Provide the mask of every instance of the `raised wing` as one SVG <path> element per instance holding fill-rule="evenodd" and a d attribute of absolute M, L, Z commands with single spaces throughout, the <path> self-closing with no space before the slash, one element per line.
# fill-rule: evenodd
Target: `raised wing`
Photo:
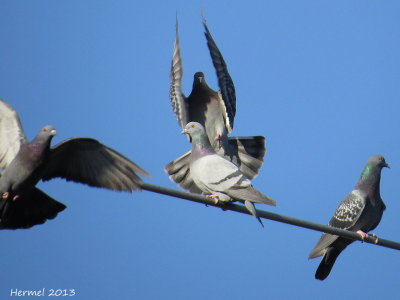
<path fill-rule="evenodd" d="M 217 75 L 218 79 L 221 97 L 222 98 L 226 113 L 226 125 L 228 132 L 232 131 L 234 123 L 234 119 L 236 112 L 236 99 L 235 88 L 232 80 L 228 72 L 227 66 L 225 62 L 221 53 L 212 37 L 208 28 L 203 13 L 203 22 L 205 29 L 205 35 L 207 40 L 207 44 L 209 49 L 213 64 L 216 70 Z"/>
<path fill-rule="evenodd" d="M 179 41 L 178 28 L 178 19 L 176 19 L 176 35 L 174 45 L 173 56 L 171 65 L 170 78 L 171 83 L 170 88 L 170 98 L 173 110 L 178 122 L 182 129 L 184 128 L 188 121 L 188 112 L 187 105 L 184 94 L 182 92 L 182 82 L 183 72 L 182 61 L 180 53 Z"/>
<path fill-rule="evenodd" d="M 26 138 L 21 124 L 20 119 L 16 111 L 8 104 L 4 100 L 0 99 L 0 169 L 5 169 L 16 156 L 20 148 L 21 144 L 26 142 Z"/>
<path fill-rule="evenodd" d="M 113 190 L 122 191 L 122 190 L 130 192 L 134 189 L 140 189 L 140 185 L 143 180 L 135 173 L 137 172 L 145 176 L 150 176 L 149 174 L 133 162 L 116 151 L 102 144 L 96 140 L 88 138 L 71 138 L 55 146 L 51 151 L 49 159 L 48 166 L 42 179 L 47 180 L 57 177 L 65 178 L 68 181 L 73 181 L 82 183 L 97 187 L 101 187 Z"/>

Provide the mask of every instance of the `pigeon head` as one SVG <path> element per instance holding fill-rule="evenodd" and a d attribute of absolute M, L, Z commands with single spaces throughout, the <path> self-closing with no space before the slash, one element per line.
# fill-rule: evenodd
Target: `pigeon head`
<path fill-rule="evenodd" d="M 380 170 L 384 167 L 390 168 L 389 164 L 386 163 L 385 158 L 381 155 L 379 154 L 371 156 L 368 160 L 366 166 L 368 166 L 371 168 L 377 168 Z"/>
<path fill-rule="evenodd" d="M 181 133 L 189 135 L 191 143 L 203 145 L 203 147 L 210 148 L 211 148 L 208 137 L 207 136 L 204 128 L 200 123 L 196 122 L 189 122 L 185 127 Z"/>
<path fill-rule="evenodd" d="M 379 187 L 380 177 L 382 168 L 386 167 L 390 168 L 389 164 L 387 164 L 383 156 L 378 154 L 372 156 L 368 159 L 367 163 L 360 177 L 360 179 L 356 187 L 363 187 L 368 190 L 372 190 L 376 187 Z"/>
<path fill-rule="evenodd" d="M 195 137 L 197 141 L 201 136 L 206 136 L 205 130 L 203 126 L 200 123 L 196 122 L 189 122 L 185 127 L 181 133 L 184 134 L 186 134 L 190 136 L 192 142 L 193 137 L 194 139 Z"/>
<path fill-rule="evenodd" d="M 46 125 L 48 126 L 43 127 L 37 135 L 34 141 L 38 143 L 50 143 L 50 142 L 54 135 L 56 135 L 56 131 L 54 127 L 50 125 Z"/>
<path fill-rule="evenodd" d="M 195 160 L 203 155 L 214 154 L 215 152 L 212 147 L 206 134 L 204 127 L 200 123 L 196 122 L 189 122 L 185 127 L 182 132 L 182 134 L 186 134 L 190 136 L 190 141 L 192 144 L 192 151 L 191 160 Z"/>
<path fill-rule="evenodd" d="M 205 77 L 203 72 L 197 72 L 196 74 L 195 72 L 193 84 L 193 89 L 198 86 L 200 86 L 206 84 Z"/>

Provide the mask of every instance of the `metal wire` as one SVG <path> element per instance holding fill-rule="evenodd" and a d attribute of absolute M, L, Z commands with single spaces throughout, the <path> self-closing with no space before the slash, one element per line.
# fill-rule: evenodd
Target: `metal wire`
<path fill-rule="evenodd" d="M 268 219 L 292 225 L 332 234 L 351 239 L 362 241 L 361 236 L 354 232 L 312 222 L 279 214 L 257 209 L 257 213 L 260 218 Z M 157 193 L 188 200 L 199 203 L 220 208 L 224 210 L 228 210 L 251 215 L 245 206 L 232 203 L 224 204 L 215 204 L 214 200 L 201 195 L 185 192 L 160 186 L 143 182 L 141 185 L 141 189 Z M 376 244 L 385 247 L 400 250 L 400 243 L 380 238 L 379 238 L 377 244 L 375 237 L 368 236 L 363 241 L 372 244 Z"/>

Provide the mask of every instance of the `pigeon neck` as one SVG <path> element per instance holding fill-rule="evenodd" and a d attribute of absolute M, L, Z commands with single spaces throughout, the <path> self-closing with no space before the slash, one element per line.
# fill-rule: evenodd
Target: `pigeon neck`
<path fill-rule="evenodd" d="M 362 190 L 366 192 L 371 196 L 376 195 L 380 195 L 380 181 L 381 169 L 375 166 L 366 165 L 355 188 L 358 189 Z"/>
<path fill-rule="evenodd" d="M 211 146 L 207 136 L 203 134 L 204 135 L 196 135 L 192 137 L 192 157 L 195 159 L 202 156 L 210 154 L 213 154 L 214 152 L 213 148 Z"/>

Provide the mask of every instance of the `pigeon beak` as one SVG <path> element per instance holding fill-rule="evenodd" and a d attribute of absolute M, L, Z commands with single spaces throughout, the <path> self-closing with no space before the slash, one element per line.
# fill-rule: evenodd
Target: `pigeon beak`
<path fill-rule="evenodd" d="M 187 133 L 186 129 L 183 129 L 181 132 L 181 134 L 186 134 Z"/>
<path fill-rule="evenodd" d="M 50 134 L 53 136 L 55 136 L 57 133 L 55 129 L 54 129 L 50 131 Z"/>
<path fill-rule="evenodd" d="M 387 163 L 385 163 L 384 167 L 390 168 L 390 165 Z"/>

